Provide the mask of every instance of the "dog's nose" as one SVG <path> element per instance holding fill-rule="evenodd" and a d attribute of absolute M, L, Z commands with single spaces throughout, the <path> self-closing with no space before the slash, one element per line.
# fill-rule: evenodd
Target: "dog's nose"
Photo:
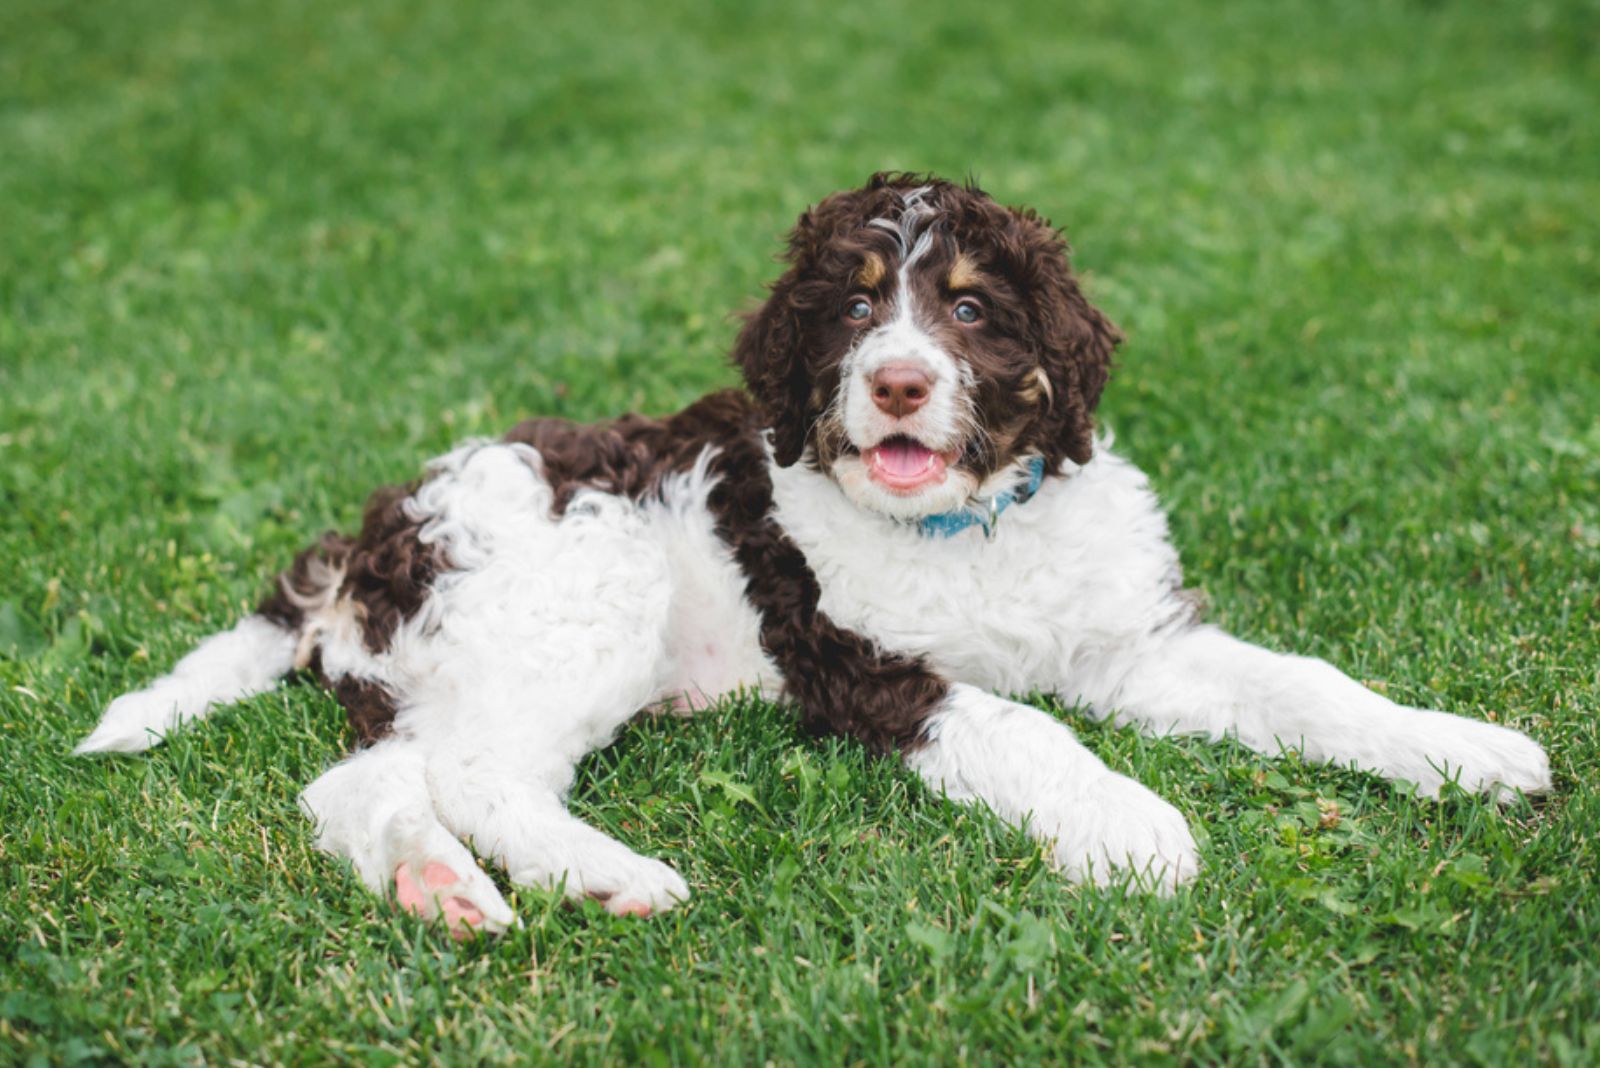
<path fill-rule="evenodd" d="M 932 381 L 928 374 L 913 366 L 898 364 L 883 367 L 872 376 L 871 383 L 873 401 L 880 410 L 895 417 L 903 417 L 909 415 L 926 403 L 930 396 Z"/>

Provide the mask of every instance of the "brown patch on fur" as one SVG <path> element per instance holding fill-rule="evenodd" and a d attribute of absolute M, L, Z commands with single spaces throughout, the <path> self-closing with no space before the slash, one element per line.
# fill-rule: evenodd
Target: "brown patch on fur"
<path fill-rule="evenodd" d="M 712 467 L 721 478 L 708 499 L 720 538 L 728 545 L 746 580 L 746 596 L 761 616 L 761 644 L 783 673 L 788 691 L 799 702 L 802 724 L 813 733 L 835 733 L 852 737 L 879 755 L 913 749 L 925 742 L 924 724 L 948 696 L 948 686 L 922 659 L 884 652 L 867 638 L 837 626 L 819 609 L 820 587 L 803 554 L 772 517 L 773 497 L 767 458 L 760 435 L 745 435 L 724 444 Z"/>
<path fill-rule="evenodd" d="M 802 553 L 774 521 L 772 492 L 759 410 L 746 393 L 729 391 L 712 394 L 665 421 L 630 415 L 609 424 L 584 426 L 557 419 L 528 420 L 506 436 L 539 449 L 560 511 L 578 490 L 588 487 L 639 498 L 657 493 L 665 476 L 689 470 L 708 447 L 717 450 L 708 467 L 716 482 L 707 499 L 720 539 L 728 546 L 745 577 L 747 598 L 759 614 L 761 645 L 779 668 L 809 730 L 848 735 L 880 754 L 920 745 L 923 725 L 948 693 L 948 686 L 919 659 L 886 653 L 868 639 L 838 627 L 819 610 L 820 588 Z"/>
<path fill-rule="evenodd" d="M 639 500 L 658 494 L 664 477 L 688 471 L 707 447 L 722 447 L 735 440 L 760 433 L 749 398 L 735 390 L 710 394 L 676 415 L 661 420 L 631 413 L 609 423 L 584 425 L 553 417 L 523 421 L 506 434 L 504 440 L 533 446 L 542 456 L 544 474 L 554 493 L 556 514 L 562 514 L 577 491 L 588 488 Z"/>
<path fill-rule="evenodd" d="M 958 252 L 951 267 L 946 283 L 947 288 L 954 291 L 970 289 L 979 285 L 981 278 L 977 264 L 966 252 Z"/>
<path fill-rule="evenodd" d="M 451 566 L 440 548 L 420 542 L 419 534 L 422 524 L 406 515 L 404 506 L 417 486 L 411 485 L 382 487 L 371 495 L 366 506 L 362 529 L 347 562 L 339 596 L 355 602 L 363 633 L 364 643 L 374 654 L 386 651 L 396 629 L 419 610 L 427 598 L 436 577 Z"/>
<path fill-rule="evenodd" d="M 378 683 L 345 675 L 334 684 L 333 692 L 347 713 L 348 721 L 357 738 L 359 745 L 369 745 L 389 735 L 392 731 L 397 709 L 395 699 L 387 688 Z"/>
<path fill-rule="evenodd" d="M 345 599 L 352 601 L 362 628 L 364 645 L 373 653 L 384 653 L 397 627 L 421 608 L 436 576 L 450 567 L 441 550 L 419 541 L 420 523 L 406 516 L 404 508 L 416 485 L 382 487 L 371 495 L 366 507 L 361 532 L 355 539 L 330 531 L 323 534 L 317 544 L 303 551 L 277 581 L 275 591 L 261 602 L 256 611 L 289 630 L 304 630 L 307 613 Z"/>
<path fill-rule="evenodd" d="M 306 664 L 296 666 L 311 673 L 320 687 L 334 696 L 346 711 L 347 721 L 355 736 L 356 749 L 372 744 L 390 735 L 393 730 L 393 722 L 398 712 L 398 699 L 386 686 L 374 680 L 347 675 L 331 678 L 327 675 L 319 648 L 313 648 Z"/>
<path fill-rule="evenodd" d="M 441 550 L 419 541 L 420 524 L 405 515 L 404 505 L 415 486 L 387 486 L 373 493 L 367 504 L 361 532 L 355 539 L 330 531 L 297 556 L 290 568 L 278 577 L 274 591 L 259 604 L 257 613 L 300 636 L 294 666 L 311 669 L 344 705 L 359 744 L 368 744 L 388 734 L 396 709 L 394 698 L 378 684 L 345 676 L 331 681 L 322 672 L 315 614 L 344 599 L 352 602 L 367 649 L 376 654 L 386 651 L 396 629 L 422 607 L 437 576 L 450 567 Z"/>

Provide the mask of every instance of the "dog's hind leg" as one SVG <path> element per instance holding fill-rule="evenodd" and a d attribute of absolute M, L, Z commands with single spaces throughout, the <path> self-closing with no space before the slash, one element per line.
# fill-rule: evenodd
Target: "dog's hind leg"
<path fill-rule="evenodd" d="M 428 514 L 427 534 L 454 566 L 439 577 L 424 608 L 399 632 L 377 665 L 396 699 L 391 738 L 358 755 L 306 791 L 306 803 L 320 823 L 323 847 L 353 858 L 368 885 L 386 892 L 392 877 L 401 904 L 460 896 L 493 924 L 500 899 L 477 896 L 471 859 L 457 839 L 464 838 L 502 865 L 515 881 L 604 898 L 611 911 L 641 913 L 666 908 L 689 892 L 669 867 L 639 855 L 567 814 L 560 801 L 582 756 L 608 743 L 626 721 L 661 699 L 670 667 L 666 644 L 674 579 L 669 559 L 635 503 L 593 490 L 576 494 L 557 517 L 541 456 L 525 446 L 484 446 L 457 451 L 416 495 L 418 514 Z M 430 884 L 454 875 L 458 881 L 440 889 Z"/>
<path fill-rule="evenodd" d="M 589 492 L 577 494 L 559 520 L 550 519 L 545 498 L 536 494 L 528 507 L 501 516 L 537 465 L 515 451 L 486 449 L 469 462 L 462 479 L 471 522 L 452 535 L 452 557 L 473 564 L 454 573 L 438 595 L 437 627 L 406 662 L 407 707 L 396 719 L 396 730 L 416 738 L 425 755 L 433 806 L 444 826 L 504 867 L 513 881 L 603 899 L 612 913 L 646 913 L 664 909 L 689 895 L 683 880 L 666 865 L 639 854 L 565 812 L 561 800 L 582 757 L 607 744 L 630 718 L 661 699 L 671 667 L 667 639 L 675 577 L 667 554 L 636 505 L 615 496 Z"/>
<path fill-rule="evenodd" d="M 432 805 L 425 761 L 413 742 L 391 738 L 359 751 L 319 777 L 301 794 L 301 804 L 316 824 L 318 848 L 351 861 L 363 883 L 374 892 L 394 899 L 401 908 L 429 920 L 442 917 L 453 934 L 460 938 L 474 928 L 496 933 L 515 923 L 511 909 L 465 847 L 440 822 Z"/>

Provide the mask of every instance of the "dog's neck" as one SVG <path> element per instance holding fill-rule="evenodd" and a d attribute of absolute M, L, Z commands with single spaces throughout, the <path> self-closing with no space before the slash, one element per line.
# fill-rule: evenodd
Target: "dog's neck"
<path fill-rule="evenodd" d="M 1011 505 L 1023 505 L 1036 494 L 1043 481 L 1046 465 L 1043 457 L 1037 456 L 1028 459 L 1023 466 L 1023 477 L 1015 481 L 1008 487 L 986 496 L 973 496 L 962 509 L 923 517 L 914 523 L 924 537 L 950 538 L 974 526 L 981 526 L 987 538 L 993 538 L 1001 516 Z"/>

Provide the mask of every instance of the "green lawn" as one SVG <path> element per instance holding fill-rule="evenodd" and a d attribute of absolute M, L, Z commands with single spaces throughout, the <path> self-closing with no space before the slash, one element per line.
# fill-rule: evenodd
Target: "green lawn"
<path fill-rule="evenodd" d="M 10 0 L 0 18 L 0 1061 L 609 1061 L 613 1063 L 1199 1061 L 1593 1063 L 1600 1054 L 1600 626 L 1600 10 L 1594 3 L 1246 2 L 1180 8 L 1147 0 L 1015 5 L 686 3 L 81 3 Z M 250 701 L 144 757 L 81 762 L 65 756 L 111 696 L 143 683 L 252 604 L 268 577 L 319 530 L 356 522 L 364 494 L 465 435 L 495 433 L 523 415 L 668 411 L 726 382 L 731 319 L 773 275 L 777 237 L 806 204 L 881 167 L 975 174 L 1002 201 L 1031 203 L 1067 227 L 1092 296 L 1130 335 L 1102 414 L 1172 507 L 1174 535 L 1218 622 L 1264 645 L 1322 655 L 1399 699 L 1517 725 L 1551 750 L 1557 791 L 1541 803 L 1416 802 L 1369 778 L 1186 740 L 1151 740 L 1061 711 L 1097 753 L 1179 804 L 1202 839 L 1205 877 L 1169 902 L 1064 886 L 1022 834 L 940 801 L 850 744 L 803 739 L 783 707 L 736 702 L 691 721 L 643 721 L 585 765 L 573 804 L 586 817 L 679 867 L 697 894 L 684 909 L 640 923 L 518 892 L 524 930 L 465 946 L 390 912 L 311 844 L 294 796 L 348 744 L 339 707 L 311 685 Z"/>

